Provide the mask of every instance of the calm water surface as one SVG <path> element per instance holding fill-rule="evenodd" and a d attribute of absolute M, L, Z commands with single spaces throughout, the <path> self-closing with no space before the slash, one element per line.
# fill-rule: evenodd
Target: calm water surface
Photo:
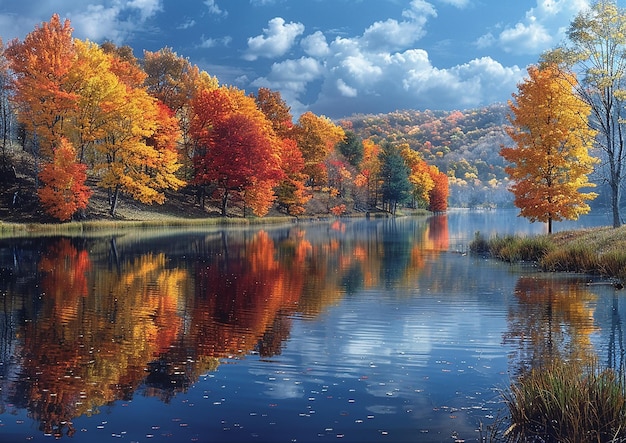
<path fill-rule="evenodd" d="M 517 218 L 514 211 L 452 212 L 445 216 L 391 220 L 350 220 L 267 228 L 196 231 L 149 231 L 81 238 L 0 239 L 0 442 L 49 441 L 56 437 L 68 441 L 321 442 L 325 441 L 382 442 L 426 442 L 479 441 L 483 429 L 505 413 L 500 394 L 520 371 L 547 358 L 597 358 L 616 367 L 623 352 L 624 292 L 584 276 L 546 274 L 464 254 L 475 232 L 532 234 L 544 232 L 546 227 Z M 556 230 L 610 223 L 606 215 L 587 216 L 577 224 L 555 224 Z"/>

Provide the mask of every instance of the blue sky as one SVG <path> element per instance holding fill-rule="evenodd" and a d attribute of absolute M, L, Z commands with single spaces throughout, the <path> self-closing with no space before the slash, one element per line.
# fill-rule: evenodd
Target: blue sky
<path fill-rule="evenodd" d="M 261 86 L 280 91 L 295 117 L 308 110 L 336 119 L 356 113 L 385 113 L 400 109 L 462 110 L 508 100 L 526 74 L 526 66 L 536 62 L 541 53 L 561 42 L 573 17 L 589 5 L 589 0 L 54 0 L 0 0 L 0 36 L 5 44 L 14 38 L 21 38 L 55 13 L 71 21 L 75 37 L 100 43 L 105 40 L 133 47 L 136 57 L 141 57 L 144 50 L 154 51 L 167 46 L 219 79 L 220 83 L 233 85 L 252 93 Z"/>

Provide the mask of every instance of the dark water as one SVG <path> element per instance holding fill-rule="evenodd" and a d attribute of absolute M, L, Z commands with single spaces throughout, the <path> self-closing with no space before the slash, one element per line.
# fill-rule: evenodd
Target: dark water
<path fill-rule="evenodd" d="M 56 437 L 77 442 L 121 441 L 276 442 L 347 441 L 426 442 L 479 441 L 483 429 L 506 412 L 500 397 L 516 374 L 546 357 L 595 358 L 616 367 L 624 350 L 621 318 L 625 315 L 623 292 L 586 276 L 545 274 L 464 254 L 475 232 L 532 234 L 546 231 L 543 225 L 525 223 L 512 212 L 452 212 L 446 216 L 389 220 L 351 220 L 267 228 L 200 231 L 149 231 L 81 238 L 0 239 L 0 442 L 48 441 Z M 577 226 L 609 224 L 607 216 L 585 217 Z M 555 230 L 568 229 L 577 225 L 557 224 Z"/>

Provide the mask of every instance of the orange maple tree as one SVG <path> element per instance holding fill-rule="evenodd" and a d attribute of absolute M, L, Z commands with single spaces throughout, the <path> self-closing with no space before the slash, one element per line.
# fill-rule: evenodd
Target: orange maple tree
<path fill-rule="evenodd" d="M 43 23 L 25 37 L 23 43 L 16 39 L 10 42 L 6 48 L 5 55 L 15 76 L 13 97 L 19 122 L 26 128 L 27 134 L 33 137 L 35 146 L 39 146 L 43 159 L 52 159 L 53 150 L 63 133 L 63 125 L 67 121 L 66 117 L 75 111 L 77 97 L 75 89 L 76 84 L 71 81 L 69 74 L 76 57 L 72 35 L 72 30 L 69 20 L 62 22 L 56 13 L 50 21 Z"/>
<path fill-rule="evenodd" d="M 61 221 L 69 220 L 77 211 L 85 209 L 92 192 L 86 184 L 86 165 L 77 162 L 74 148 L 65 138 L 61 138 L 59 146 L 54 150 L 52 162 L 45 164 L 39 176 L 43 185 L 38 191 L 39 198 L 47 213 Z"/>

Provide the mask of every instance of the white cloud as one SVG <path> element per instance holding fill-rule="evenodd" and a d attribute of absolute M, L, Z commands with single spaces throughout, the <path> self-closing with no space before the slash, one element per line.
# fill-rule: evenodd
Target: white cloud
<path fill-rule="evenodd" d="M 467 7 L 470 3 L 470 0 L 439 0 L 443 3 L 449 4 L 458 8 L 463 8 Z"/>
<path fill-rule="evenodd" d="M 294 43 L 297 37 L 304 32 L 304 24 L 291 22 L 286 24 L 284 19 L 280 17 L 272 18 L 268 23 L 268 27 L 263 30 L 265 34 L 254 37 L 248 38 L 248 47 L 244 57 L 245 60 L 253 61 L 260 57 L 272 58 L 281 56 L 287 53 Z"/>
<path fill-rule="evenodd" d="M 128 35 L 130 31 L 127 26 L 120 23 L 119 19 L 120 9 L 116 7 L 106 7 L 103 5 L 89 5 L 81 11 L 73 13 L 70 16 L 72 26 L 75 30 L 74 37 L 85 38 L 94 41 L 110 40 L 118 44 L 122 43 Z"/>
<path fill-rule="evenodd" d="M 538 54 L 557 44 L 565 37 L 565 33 L 572 20 L 580 11 L 589 7 L 589 1 L 585 0 L 537 0 L 536 6 L 526 12 L 524 19 L 502 30 L 497 39 L 502 49 L 510 53 L 521 54 Z M 488 35 L 482 37 L 477 41 L 484 43 L 490 41 Z"/>
<path fill-rule="evenodd" d="M 413 0 L 409 9 L 404 10 L 402 14 L 408 20 L 400 21 L 393 19 L 376 22 L 366 29 L 361 39 L 363 43 L 368 49 L 373 51 L 382 50 L 392 50 L 405 48 L 420 39 L 425 34 L 424 27 L 428 19 L 437 15 L 433 6 L 428 2 L 421 0 Z"/>
<path fill-rule="evenodd" d="M 182 23 L 175 28 L 181 30 L 193 28 L 196 24 L 196 21 L 193 19 L 188 19 L 188 20 Z"/>
<path fill-rule="evenodd" d="M 128 8 L 137 10 L 140 14 L 141 20 L 144 21 L 149 18 L 153 16 L 158 12 L 162 11 L 162 7 L 161 0 L 130 0 L 127 5 Z"/>
<path fill-rule="evenodd" d="M 518 23 L 515 27 L 506 29 L 499 35 L 499 41 L 502 47 L 505 51 L 520 54 L 532 54 L 539 53 L 545 49 L 549 48 L 553 43 L 553 37 L 544 26 L 536 22 L 532 22 L 528 24 Z"/>
<path fill-rule="evenodd" d="M 345 97 L 355 97 L 359 94 L 356 88 L 351 87 L 345 83 L 342 79 L 338 79 L 337 82 L 337 88 L 341 95 Z"/>
<path fill-rule="evenodd" d="M 205 38 L 203 35 L 201 42 L 197 47 L 204 48 L 225 47 L 229 46 L 232 41 L 232 37 L 228 36 L 223 37 L 218 39 L 219 38 Z"/>
<path fill-rule="evenodd" d="M 301 45 L 306 54 L 313 57 L 323 57 L 329 54 L 329 48 L 328 44 L 324 35 L 321 31 L 316 31 L 315 33 L 306 37 L 301 40 Z"/>
<path fill-rule="evenodd" d="M 301 57 L 300 59 L 294 60 L 286 60 L 272 65 L 270 72 L 267 76 L 258 78 L 250 84 L 255 87 L 266 87 L 270 89 L 280 91 L 283 99 L 290 104 L 294 117 L 305 111 L 307 107 L 300 101 L 302 95 L 306 92 L 308 84 L 324 77 L 325 73 L 325 69 L 322 63 L 311 57 Z"/>
<path fill-rule="evenodd" d="M 215 0 L 204 0 L 204 4 L 208 9 L 209 13 L 216 15 L 223 16 L 228 16 L 228 12 L 221 9 Z"/>

